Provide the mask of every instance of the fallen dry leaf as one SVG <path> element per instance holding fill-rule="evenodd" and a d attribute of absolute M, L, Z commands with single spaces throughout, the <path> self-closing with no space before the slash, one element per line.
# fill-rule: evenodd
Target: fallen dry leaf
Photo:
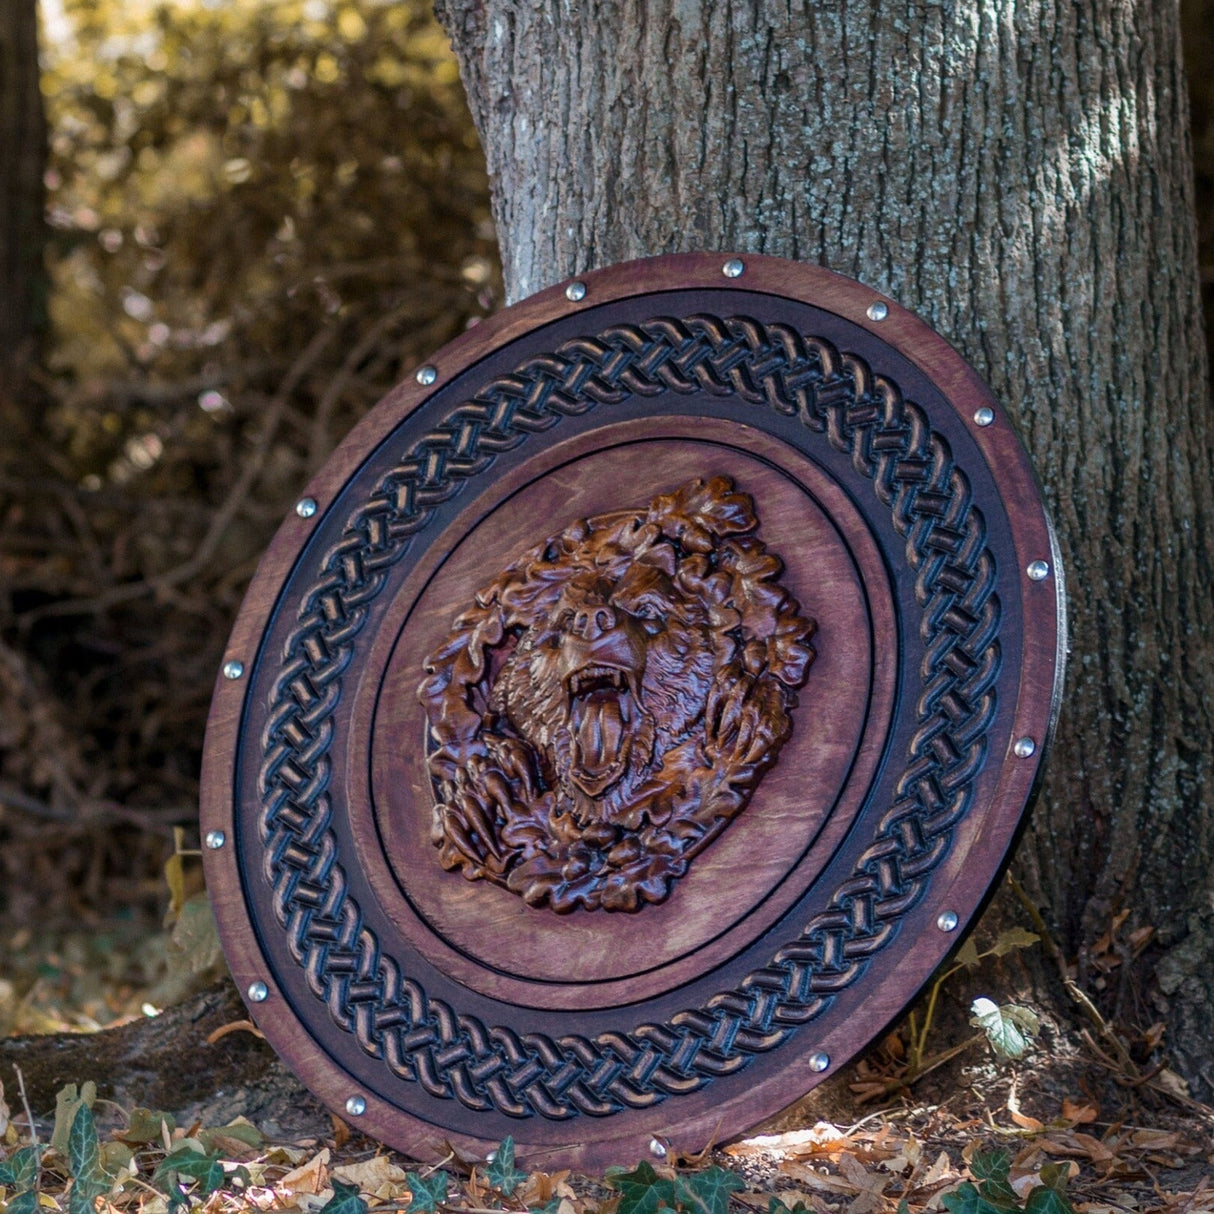
<path fill-rule="evenodd" d="M 520 1202 L 529 1208 L 546 1205 L 555 1198 L 573 1200 L 577 1195 L 568 1183 L 569 1169 L 550 1174 L 541 1171 L 531 1172 L 518 1195 Z"/>
<path fill-rule="evenodd" d="M 788 1160 L 780 1164 L 780 1171 L 800 1183 L 820 1192 L 845 1195 L 850 1197 L 856 1194 L 856 1186 L 845 1178 L 826 1171 L 818 1171 L 814 1167 L 794 1161 Z"/>
<path fill-rule="evenodd" d="M 1157 1151 L 1171 1149 L 1180 1145 L 1181 1141 L 1179 1132 L 1148 1129 L 1139 1129 L 1132 1132 L 1129 1140 L 1135 1147 Z"/>
<path fill-rule="evenodd" d="M 730 1145 L 724 1148 L 724 1154 L 736 1157 L 749 1157 L 773 1155 L 779 1158 L 801 1158 L 834 1154 L 849 1148 L 848 1141 L 834 1125 L 820 1121 L 811 1128 L 772 1135 L 755 1136 Z"/>
<path fill-rule="evenodd" d="M 394 1201 L 402 1197 L 409 1191 L 404 1170 L 382 1155 L 377 1155 L 367 1160 L 335 1167 L 331 1171 L 331 1178 L 355 1185 L 364 1193 L 369 1193 L 384 1201 Z"/>
<path fill-rule="evenodd" d="M 1096 1121 L 1099 1115 L 1098 1108 L 1089 1102 L 1083 1102 L 1073 1101 L 1065 1097 L 1062 1104 L 1062 1117 L 1073 1125 L 1090 1123 Z"/>
<path fill-rule="evenodd" d="M 839 1168 L 849 1183 L 854 1186 L 857 1196 L 848 1208 L 848 1214 L 869 1214 L 882 1206 L 882 1194 L 889 1183 L 889 1179 L 869 1170 L 853 1154 L 843 1153 L 839 1159 Z"/>
<path fill-rule="evenodd" d="M 327 1146 L 305 1163 L 295 1168 L 280 1179 L 275 1187 L 289 1192 L 318 1194 L 328 1187 L 328 1166 L 331 1155 Z"/>
<path fill-rule="evenodd" d="M 881 1162 L 881 1166 L 886 1170 L 892 1173 L 902 1174 L 909 1169 L 913 1169 L 921 1160 L 923 1147 L 912 1135 L 903 1142 L 897 1154 Z"/>
<path fill-rule="evenodd" d="M 802 1190 L 781 1190 L 777 1196 L 789 1211 L 799 1204 L 815 1211 L 819 1214 L 834 1214 L 830 1206 L 814 1193 Z M 764 1194 L 763 1207 L 765 1210 L 770 1195 Z"/>
<path fill-rule="evenodd" d="M 1164 1069 L 1155 1078 L 1156 1083 L 1171 1095 L 1186 1099 L 1191 1098 L 1187 1082 L 1180 1076 L 1170 1069 Z"/>
<path fill-rule="evenodd" d="M 953 1169 L 950 1159 L 946 1151 L 941 1151 L 935 1161 L 927 1171 L 915 1184 L 916 1189 L 927 1189 L 946 1181 L 958 1178 L 960 1174 Z"/>
<path fill-rule="evenodd" d="M 1022 1113 L 1020 1109 L 1018 1095 L 1015 1080 L 1010 1086 L 1006 1104 L 1006 1108 L 1013 1121 L 1019 1126 L 1034 1133 L 1042 1133 L 1045 1129 L 1045 1124 L 1033 1117 Z"/>

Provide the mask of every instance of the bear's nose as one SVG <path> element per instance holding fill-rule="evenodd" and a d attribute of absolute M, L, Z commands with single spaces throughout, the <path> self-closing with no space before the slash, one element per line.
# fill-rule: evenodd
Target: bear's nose
<path fill-rule="evenodd" d="M 606 604 L 582 605 L 575 612 L 572 625 L 573 633 L 582 640 L 591 641 L 595 640 L 613 628 L 616 622 L 614 611 Z"/>

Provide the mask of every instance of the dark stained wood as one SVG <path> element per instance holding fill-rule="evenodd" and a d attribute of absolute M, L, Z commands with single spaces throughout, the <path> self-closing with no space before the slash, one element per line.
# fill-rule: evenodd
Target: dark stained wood
<path fill-rule="evenodd" d="M 418 696 L 426 711 L 434 810 L 432 837 L 443 868 L 470 881 L 485 879 L 521 897 L 527 905 L 566 914 L 577 909 L 632 912 L 664 902 L 692 863 L 745 807 L 792 731 L 791 711 L 816 653 L 810 643 L 816 628 L 781 583 L 783 561 L 763 543 L 753 498 L 723 474 L 694 477 L 640 504 L 563 522 L 473 591 L 426 662 Z"/>
<path fill-rule="evenodd" d="M 475 508 L 463 513 L 409 578 L 398 594 L 367 659 L 370 669 L 386 671 L 381 685 L 361 696 L 351 713 L 355 753 L 371 752 L 370 784 L 365 763 L 350 764 L 347 799 L 357 823 L 356 838 L 378 839 L 359 856 L 398 928 L 453 974 L 499 997 L 547 1007 L 579 1008 L 615 1005 L 660 993 L 711 969 L 777 920 L 812 883 L 853 819 L 874 772 L 893 708 L 894 666 L 873 661 L 874 632 L 892 633 L 895 616 L 879 553 L 848 500 L 810 464 L 763 434 L 749 434 L 744 452 L 732 445 L 737 428 L 699 418 L 621 424 L 557 445 L 528 465 L 530 480 L 503 478 L 486 518 Z M 433 792 L 423 745 L 401 745 L 401 740 L 425 738 L 425 712 L 416 695 L 420 657 L 437 646 L 455 613 L 484 582 L 487 562 L 497 553 L 505 564 L 529 525 L 563 506 L 566 521 L 602 510 L 627 476 L 643 495 L 668 482 L 710 469 L 764 500 L 763 536 L 785 560 L 784 584 L 808 612 L 828 603 L 814 643 L 818 653 L 800 704 L 784 758 L 764 778 L 749 808 L 675 886 L 669 902 L 634 916 L 576 914 L 554 922 L 521 904 L 517 896 L 457 880 L 437 866 L 431 832 Z M 474 958 L 487 933 L 493 935 L 496 971 L 488 973 Z M 635 974 L 635 956 L 646 957 L 645 974 Z M 382 893 L 406 885 L 409 897 Z"/>
<path fill-rule="evenodd" d="M 207 735 L 202 826 L 224 840 L 207 851 L 207 873 L 228 958 L 242 991 L 265 984 L 250 1008 L 269 1040 L 319 1097 L 392 1145 L 434 1156 L 447 1140 L 486 1150 L 509 1132 L 531 1162 L 630 1163 L 659 1134 L 688 1149 L 747 1128 L 834 1072 L 900 1013 L 973 917 L 1008 853 L 1048 745 L 1060 676 L 1062 594 L 1055 550 L 1027 461 L 999 406 L 949 346 L 912 316 L 862 286 L 818 269 L 755 257 L 731 280 L 717 255 L 683 255 L 596 272 L 578 304 L 556 287 L 475 328 L 434 357 L 434 384 L 405 383 L 360 424 L 306 491 L 317 512 L 288 518 L 262 564 L 228 646 L 241 677 L 219 679 Z M 544 578 L 565 576 L 541 549 L 571 526 L 682 493 L 722 519 L 735 514 L 756 563 L 768 552 L 781 562 L 732 585 L 752 623 L 720 647 L 784 635 L 788 677 L 755 684 L 764 708 L 742 727 L 770 742 L 739 765 L 728 811 L 694 819 L 712 729 L 687 747 L 700 761 L 667 767 L 678 833 L 650 872 L 638 850 L 598 884 L 510 888 L 518 828 L 553 829 L 532 803 L 557 776 L 523 779 L 515 744 L 524 734 L 540 747 L 550 705 L 510 661 L 533 621 L 526 604 Z M 656 808 L 598 798 L 607 747 L 582 765 L 581 831 L 606 816 L 626 847 L 660 847 Z M 602 585 L 598 606 L 620 611 L 628 590 Z M 496 608 L 508 593 L 525 606 L 507 620 Z M 591 555 L 584 536 L 565 545 L 585 565 Z M 729 699 L 733 678 L 702 693 Z M 508 684 L 516 717 L 493 696 Z M 601 724 L 612 735 L 618 708 L 606 706 Z M 612 582 L 628 576 L 603 558 Z"/>

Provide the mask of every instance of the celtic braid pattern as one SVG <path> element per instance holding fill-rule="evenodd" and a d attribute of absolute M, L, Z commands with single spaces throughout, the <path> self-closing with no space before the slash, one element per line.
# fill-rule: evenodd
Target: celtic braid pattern
<path fill-rule="evenodd" d="M 857 979 L 923 893 L 970 802 L 994 714 L 1000 611 L 985 524 L 945 440 L 931 428 L 922 410 L 859 358 L 781 324 L 695 316 L 618 326 L 567 343 L 490 382 L 414 445 L 352 516 L 303 598 L 270 695 L 259 780 L 263 872 L 292 956 L 335 1023 L 398 1078 L 475 1110 L 558 1119 L 644 1108 L 745 1068 L 754 1056 L 778 1047 Z M 666 393 L 727 396 L 792 417 L 850 459 L 884 505 L 913 572 L 924 648 L 916 729 L 892 803 L 852 872 L 800 934 L 736 987 L 660 1024 L 644 1024 L 594 1037 L 524 1034 L 465 1015 L 425 990 L 383 951 L 348 888 L 331 823 L 329 751 L 343 676 L 371 604 L 436 508 L 508 450 L 566 418 L 598 407 Z"/>

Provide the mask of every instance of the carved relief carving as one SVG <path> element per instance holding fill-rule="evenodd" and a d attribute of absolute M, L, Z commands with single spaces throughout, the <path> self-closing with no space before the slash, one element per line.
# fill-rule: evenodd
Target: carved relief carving
<path fill-rule="evenodd" d="M 391 1077 L 470 1110 L 558 1120 L 642 1110 L 740 1072 L 825 1013 L 897 937 L 904 916 L 921 901 L 973 803 L 999 704 L 1002 616 L 994 551 L 968 475 L 922 408 L 860 357 L 782 323 L 701 315 L 683 319 L 659 318 L 572 340 L 487 383 L 450 412 L 386 472 L 324 554 L 297 602 L 297 619 L 266 693 L 268 713 L 260 738 L 258 829 L 275 920 L 324 1013 Z M 430 990 L 384 946 L 352 891 L 334 825 L 330 753 L 345 672 L 359 647 L 375 600 L 439 506 L 471 483 L 503 452 L 572 416 L 623 400 L 705 392 L 799 421 L 807 441 L 841 453 L 880 502 L 914 582 L 917 630 L 924 647 L 914 724 L 890 804 L 872 828 L 867 847 L 801 930 L 781 943 L 767 963 L 693 1007 L 657 1022 L 627 1018 L 591 1038 L 523 1031 L 507 1021 L 488 1022 Z"/>
<path fill-rule="evenodd" d="M 632 911 L 665 899 L 690 862 L 742 810 L 792 730 L 791 711 L 815 653 L 808 643 L 816 628 L 779 583 L 783 563 L 763 545 L 752 499 L 722 476 L 690 482 L 642 507 L 585 518 L 529 549 L 483 587 L 428 662 L 420 691 L 435 743 L 428 760 L 436 794 L 433 837 L 444 868 L 506 887 L 534 906 Z"/>

